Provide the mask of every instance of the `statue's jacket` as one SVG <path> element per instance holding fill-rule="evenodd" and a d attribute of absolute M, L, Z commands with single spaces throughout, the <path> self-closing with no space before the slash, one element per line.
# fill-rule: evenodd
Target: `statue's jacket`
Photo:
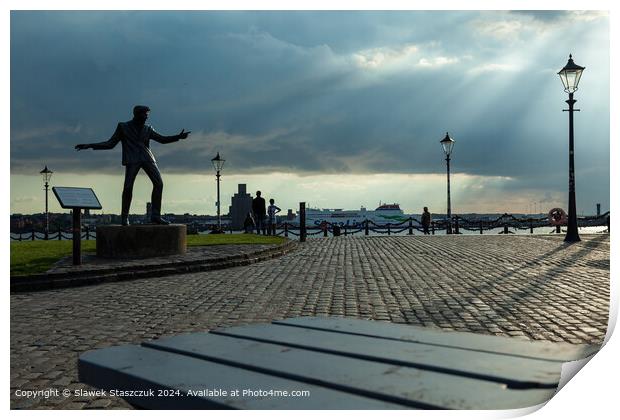
<path fill-rule="evenodd" d="M 108 141 L 90 144 L 94 150 L 113 149 L 120 140 L 122 147 L 122 164 L 127 165 L 138 164 L 146 162 L 157 162 L 149 147 L 150 139 L 164 144 L 174 142 L 179 140 L 179 135 L 169 136 L 164 136 L 160 134 L 151 126 L 146 124 L 140 125 L 131 120 L 119 123 L 113 135 Z"/>

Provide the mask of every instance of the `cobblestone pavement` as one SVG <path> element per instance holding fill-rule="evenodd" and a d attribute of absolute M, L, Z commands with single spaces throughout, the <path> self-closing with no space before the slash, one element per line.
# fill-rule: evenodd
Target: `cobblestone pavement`
<path fill-rule="evenodd" d="M 215 271 L 92 286 L 11 295 L 11 408 L 129 408 L 121 399 L 71 396 L 31 399 L 17 397 L 14 391 L 56 389 L 85 390 L 92 389 L 77 381 L 76 363 L 79 354 L 87 350 L 121 344 L 134 343 L 163 336 L 297 316 L 330 315 L 382 320 L 455 330 L 575 343 L 600 343 L 604 338 L 608 321 L 610 252 L 608 235 L 582 236 L 582 242 L 568 246 L 558 237 L 483 235 L 457 236 L 366 237 L 345 237 L 311 240 L 284 257 L 248 266 Z"/>
<path fill-rule="evenodd" d="M 82 264 L 78 266 L 73 265 L 71 256 L 62 259 L 55 264 L 47 273 L 69 273 L 110 268 L 122 268 L 139 266 L 143 268 L 147 268 L 151 266 L 159 266 L 166 263 L 177 263 L 190 262 L 198 260 L 206 260 L 211 258 L 236 256 L 242 254 L 257 252 L 266 250 L 274 247 L 274 245 L 266 244 L 241 244 L 237 245 L 217 245 L 188 247 L 185 254 L 163 257 L 156 257 L 150 258 L 114 260 L 98 257 L 93 253 L 83 255 Z"/>

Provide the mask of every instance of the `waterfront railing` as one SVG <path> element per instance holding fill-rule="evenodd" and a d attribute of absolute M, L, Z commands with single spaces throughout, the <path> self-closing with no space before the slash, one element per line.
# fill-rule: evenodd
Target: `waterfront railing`
<path fill-rule="evenodd" d="M 11 241 L 24 241 L 47 240 L 72 240 L 73 238 L 72 231 L 64 231 L 58 228 L 58 230 L 47 232 L 47 236 L 45 232 L 38 232 L 34 230 L 26 232 L 21 232 L 15 233 L 11 232 L 10 237 Z M 86 226 L 82 231 L 81 235 L 81 239 L 86 240 L 96 239 L 96 232 Z"/>
<path fill-rule="evenodd" d="M 548 218 L 519 218 L 509 214 L 505 214 L 493 220 L 472 220 L 456 215 L 451 218 L 451 224 L 447 219 L 430 222 L 429 231 L 431 235 L 446 232 L 450 225 L 453 234 L 461 234 L 465 231 L 484 233 L 488 231 L 500 229 L 499 234 L 513 234 L 519 231 L 529 230 L 532 235 L 535 229 L 547 227 L 551 229 L 549 233 L 560 233 L 562 228 L 565 224 L 555 226 L 551 224 Z M 396 223 L 380 224 L 368 219 L 358 223 L 336 223 L 324 221 L 317 226 L 305 226 L 306 236 L 328 236 L 353 235 L 361 233 L 365 235 L 396 235 L 405 233 L 413 236 L 414 232 L 425 232 L 421 221 L 413 217 L 411 217 Z M 601 233 L 610 231 L 610 221 L 609 212 L 596 216 L 578 217 L 578 227 L 606 227 Z M 276 229 L 276 235 L 288 237 L 289 235 L 300 236 L 302 228 L 297 224 L 285 222 L 278 225 Z"/>
<path fill-rule="evenodd" d="M 499 229 L 499 234 L 513 234 L 519 231 L 529 231 L 530 235 L 534 233 L 534 229 L 547 228 L 551 229 L 548 233 L 560 233 L 563 225 L 553 226 L 547 218 L 519 218 L 509 214 L 505 214 L 493 220 L 471 220 L 458 215 L 453 216 L 449 224 L 447 219 L 432 221 L 428 231 L 432 235 L 446 232 L 450 225 L 454 234 L 461 234 L 465 231 L 471 233 L 476 232 L 480 234 L 490 231 Z M 318 225 L 305 227 L 306 236 L 333 236 L 362 234 L 366 235 L 400 235 L 405 234 L 412 235 L 416 232 L 424 232 L 421 221 L 413 217 L 411 217 L 396 223 L 380 224 L 368 219 L 358 223 L 336 223 L 324 221 Z M 15 241 L 54 240 L 72 240 L 72 232 L 59 229 L 47 234 L 33 230 L 27 232 L 11 233 L 11 240 Z M 596 216 L 578 217 L 578 227 L 605 227 L 600 233 L 610 233 L 610 212 Z M 299 225 L 288 221 L 284 221 L 276 226 L 276 235 L 287 237 L 299 237 L 302 229 Z M 85 240 L 96 239 L 96 231 L 86 226 L 82 231 L 81 238 Z M 222 231 L 235 233 L 230 225 L 222 225 Z"/>

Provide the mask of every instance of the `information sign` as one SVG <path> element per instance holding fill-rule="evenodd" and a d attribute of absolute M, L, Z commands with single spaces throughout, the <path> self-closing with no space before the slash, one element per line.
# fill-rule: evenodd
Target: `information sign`
<path fill-rule="evenodd" d="M 91 188 L 67 187 L 53 187 L 52 189 L 62 208 L 67 209 L 79 208 L 82 209 L 102 209 L 102 207 L 94 192 Z"/>

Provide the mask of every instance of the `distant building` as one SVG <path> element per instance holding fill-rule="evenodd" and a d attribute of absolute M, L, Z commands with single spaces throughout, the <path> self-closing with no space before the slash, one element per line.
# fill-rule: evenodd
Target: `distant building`
<path fill-rule="evenodd" d="M 296 215 L 294 214 L 292 209 L 288 209 L 287 216 L 286 215 L 286 220 L 291 221 L 291 220 L 295 220 Z"/>
<path fill-rule="evenodd" d="M 229 208 L 229 215 L 232 228 L 236 230 L 242 229 L 247 214 L 251 211 L 252 205 L 252 196 L 246 192 L 246 184 L 238 184 L 238 191 L 231 199 L 231 205 Z"/>

